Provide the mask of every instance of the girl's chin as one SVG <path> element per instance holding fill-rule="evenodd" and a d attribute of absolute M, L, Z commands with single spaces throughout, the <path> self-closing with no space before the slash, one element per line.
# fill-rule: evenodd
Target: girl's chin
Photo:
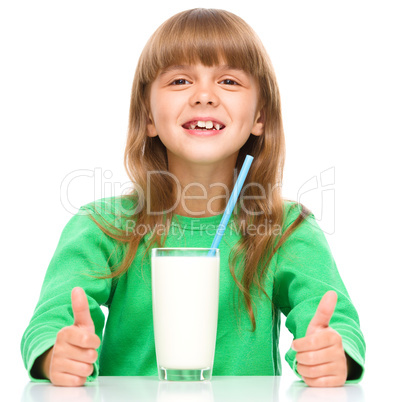
<path fill-rule="evenodd" d="M 188 156 L 181 152 L 180 153 L 176 152 L 174 153 L 168 152 L 168 157 L 170 164 L 173 168 L 176 165 L 180 166 L 182 165 L 184 166 L 188 164 L 193 165 L 199 165 L 202 167 L 206 166 L 207 167 L 211 165 L 217 169 L 217 165 L 222 165 L 227 159 L 231 164 L 235 164 L 238 152 L 235 151 L 229 155 L 227 149 L 227 155 L 223 154 L 223 149 L 219 149 L 212 147 L 208 147 L 205 145 L 200 147 L 198 146 L 194 146 L 192 155 L 188 154 Z"/>

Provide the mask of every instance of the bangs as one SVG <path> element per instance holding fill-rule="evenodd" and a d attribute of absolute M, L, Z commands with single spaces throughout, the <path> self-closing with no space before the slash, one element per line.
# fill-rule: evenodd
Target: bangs
<path fill-rule="evenodd" d="M 232 68 L 241 69 L 256 77 L 262 74 L 263 63 L 262 56 L 264 50 L 260 40 L 252 29 L 240 18 L 233 14 L 223 10 L 209 9 L 195 9 L 177 14 L 162 24 L 149 40 L 141 56 L 140 63 L 140 71 L 143 75 L 142 80 L 146 84 L 152 82 L 160 71 L 172 65 L 191 64 L 201 63 L 208 67 L 224 63 Z"/>

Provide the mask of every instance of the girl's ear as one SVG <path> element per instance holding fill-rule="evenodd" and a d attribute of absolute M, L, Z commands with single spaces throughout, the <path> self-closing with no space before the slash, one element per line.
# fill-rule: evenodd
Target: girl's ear
<path fill-rule="evenodd" d="M 264 109 L 261 109 L 260 112 L 258 112 L 253 126 L 251 132 L 252 135 L 258 136 L 262 135 L 264 131 L 264 126 L 265 118 Z"/>
<path fill-rule="evenodd" d="M 149 114 L 149 118 L 147 124 L 147 135 L 150 137 L 154 137 L 158 135 L 157 132 L 156 128 L 153 122 L 153 119 L 150 113 Z"/>

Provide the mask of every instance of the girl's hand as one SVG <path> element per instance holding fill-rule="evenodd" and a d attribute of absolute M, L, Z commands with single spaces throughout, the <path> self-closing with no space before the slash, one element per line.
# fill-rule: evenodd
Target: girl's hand
<path fill-rule="evenodd" d="M 343 386 L 347 378 L 348 371 L 347 366 L 347 359 L 342 344 L 342 339 L 338 332 L 328 326 L 337 302 L 337 294 L 333 291 L 329 291 L 323 297 L 320 302 L 316 312 L 308 327 L 305 337 L 293 341 L 292 347 L 296 352 L 297 370 L 307 385 L 314 387 L 330 387 Z"/>
<path fill-rule="evenodd" d="M 45 375 L 54 385 L 63 386 L 82 386 L 85 382 L 87 377 L 93 373 L 93 363 L 97 360 L 98 354 L 96 350 L 100 345 L 100 339 L 95 333 L 94 324 L 90 315 L 89 307 L 86 295 L 82 288 L 74 288 L 71 295 L 74 318 L 74 324 L 63 328 L 58 332 L 55 344 L 45 357 L 43 370 Z"/>

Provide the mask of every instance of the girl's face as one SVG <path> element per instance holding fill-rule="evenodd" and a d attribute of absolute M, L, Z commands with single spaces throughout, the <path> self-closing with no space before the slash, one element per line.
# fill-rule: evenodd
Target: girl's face
<path fill-rule="evenodd" d="M 167 150 L 169 162 L 181 161 L 206 165 L 224 161 L 229 159 L 235 161 L 239 151 L 251 134 L 258 136 L 263 133 L 263 125 L 262 112 L 258 110 L 259 98 L 259 92 L 257 81 L 249 74 L 242 70 L 234 69 L 223 64 L 211 67 L 207 67 L 201 64 L 195 65 L 172 66 L 161 72 L 152 84 L 150 96 L 150 122 L 148 126 L 148 135 L 152 137 L 158 135 Z"/>

